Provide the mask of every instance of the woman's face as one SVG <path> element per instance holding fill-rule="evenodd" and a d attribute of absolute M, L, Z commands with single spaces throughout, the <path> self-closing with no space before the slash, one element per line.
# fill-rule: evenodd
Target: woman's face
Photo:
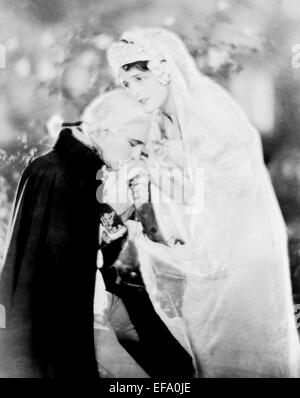
<path fill-rule="evenodd" d="M 158 81 L 154 74 L 150 71 L 142 71 L 136 68 L 132 68 L 125 72 L 122 68 L 119 75 L 120 81 L 123 86 L 130 94 L 134 100 L 142 105 L 144 112 L 151 113 L 161 107 L 166 103 L 169 93 L 168 87 L 158 82 Z"/>

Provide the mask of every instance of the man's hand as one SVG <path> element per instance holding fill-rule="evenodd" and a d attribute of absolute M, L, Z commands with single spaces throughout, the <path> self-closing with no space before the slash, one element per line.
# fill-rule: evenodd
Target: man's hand
<path fill-rule="evenodd" d="M 148 175 L 143 173 L 138 175 L 133 179 L 131 180 L 130 187 L 135 205 L 137 207 L 141 206 L 144 203 L 148 203 L 150 198 L 149 191 L 149 177 Z"/>
<path fill-rule="evenodd" d="M 127 170 L 128 174 L 128 178 L 131 180 L 142 173 L 143 174 L 147 174 L 147 165 L 144 159 L 139 158 L 139 159 L 132 160 L 128 163 Z"/>
<path fill-rule="evenodd" d="M 137 221 L 132 220 L 128 220 L 125 224 L 127 226 L 128 232 L 128 239 L 130 240 L 134 240 L 143 233 L 143 228 L 141 223 Z"/>

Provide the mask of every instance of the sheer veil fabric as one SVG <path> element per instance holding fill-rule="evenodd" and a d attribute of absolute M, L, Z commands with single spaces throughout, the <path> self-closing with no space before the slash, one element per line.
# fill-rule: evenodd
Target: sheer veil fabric
<path fill-rule="evenodd" d="M 177 339 L 193 356 L 197 376 L 206 377 L 299 377 L 300 348 L 293 307 L 288 258 L 286 228 L 269 176 L 264 164 L 259 134 L 250 123 L 238 105 L 223 88 L 201 73 L 181 40 L 174 33 L 161 29 L 142 29 L 125 33 L 122 37 L 139 45 L 151 47 L 163 54 L 171 79 L 170 86 L 175 100 L 177 121 L 180 127 L 184 162 L 180 166 L 170 160 L 169 164 L 155 152 L 152 142 L 160 138 L 157 123 L 157 115 L 153 117 L 152 133 L 148 143 L 149 157 L 148 165 L 151 170 L 159 170 L 163 173 L 186 170 L 185 178 L 175 178 L 175 190 L 193 192 L 193 200 L 176 201 L 163 192 L 156 174 L 152 172 L 151 196 L 166 200 L 154 200 L 153 205 L 158 222 L 168 242 L 174 238 L 180 239 L 185 244 L 163 244 L 152 241 L 143 234 L 136 240 L 144 281 L 155 309 Z M 176 162 L 176 149 L 173 156 Z M 196 180 L 202 178 L 202 183 Z"/>

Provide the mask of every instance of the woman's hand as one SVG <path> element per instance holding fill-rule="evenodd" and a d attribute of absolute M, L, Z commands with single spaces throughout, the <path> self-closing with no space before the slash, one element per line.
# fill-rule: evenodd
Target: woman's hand
<path fill-rule="evenodd" d="M 169 162 L 171 160 L 170 157 L 168 146 L 168 140 L 166 139 L 162 140 L 153 142 L 153 148 L 155 152 L 155 153 L 161 160 L 165 162 Z"/>
<path fill-rule="evenodd" d="M 142 224 L 140 222 L 132 220 L 128 220 L 125 224 L 127 226 L 128 232 L 128 239 L 130 240 L 134 240 L 140 236 L 143 232 Z"/>
<path fill-rule="evenodd" d="M 161 160 L 161 161 L 165 163 L 169 166 L 175 166 L 183 168 L 185 163 L 185 157 L 182 140 L 180 139 L 173 139 L 169 140 L 165 139 L 166 140 L 156 141 L 153 143 L 153 147 L 156 154 Z"/>

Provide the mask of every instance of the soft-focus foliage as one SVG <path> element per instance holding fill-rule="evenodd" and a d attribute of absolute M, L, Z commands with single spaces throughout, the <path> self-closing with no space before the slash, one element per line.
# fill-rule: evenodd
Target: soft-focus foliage
<path fill-rule="evenodd" d="M 7 193 L 8 189 L 8 185 L 6 181 L 3 177 L 0 176 L 0 249 L 5 247 L 6 236 L 9 218 L 10 209 L 11 207 L 10 202 L 9 202 Z M 3 259 L 3 249 L 0 252 L 0 269 L 1 271 L 1 266 Z"/>
<path fill-rule="evenodd" d="M 77 120 L 85 106 L 97 95 L 110 89 L 114 84 L 107 67 L 105 53 L 109 45 L 123 31 L 134 26 L 164 26 L 177 32 L 184 40 L 201 70 L 231 90 L 261 132 L 264 148 L 265 159 L 270 169 L 278 197 L 292 236 L 300 231 L 300 176 L 299 172 L 300 144 L 300 69 L 292 67 L 292 46 L 300 41 L 300 3 L 296 0 L 135 0 L 21 0 L 0 0 L 0 43 L 6 51 L 5 69 L 0 69 L 0 116 L 2 122 L 0 136 L 0 259 L 3 254 L 3 242 L 7 229 L 8 215 L 20 174 L 31 156 L 37 155 L 50 148 L 58 133 L 61 120 Z"/>

